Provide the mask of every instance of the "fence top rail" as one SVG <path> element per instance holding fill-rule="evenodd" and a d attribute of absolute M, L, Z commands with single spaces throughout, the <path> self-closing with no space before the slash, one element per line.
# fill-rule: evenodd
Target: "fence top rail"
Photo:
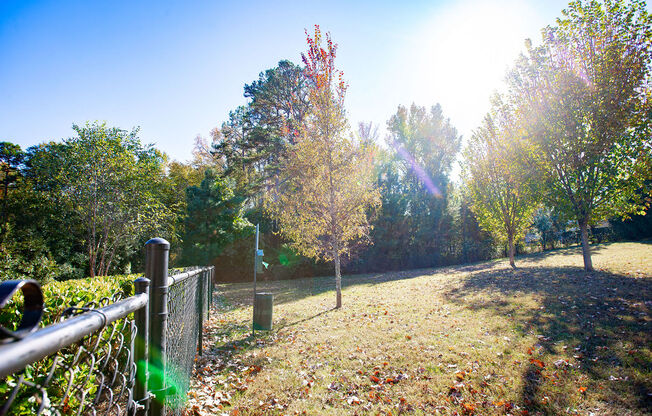
<path fill-rule="evenodd" d="M 0 346 L 0 380 L 23 369 L 28 365 L 47 357 L 61 349 L 69 346 L 83 338 L 94 333 L 109 324 L 121 319 L 147 305 L 148 301 L 148 293 L 141 293 L 98 309 L 93 309 L 79 315 L 48 326 L 33 333 L 20 340 Z"/>
<path fill-rule="evenodd" d="M 213 267 L 203 267 L 201 268 L 185 272 L 170 276 L 168 276 L 168 286 L 172 286 L 206 271 L 210 270 Z"/>

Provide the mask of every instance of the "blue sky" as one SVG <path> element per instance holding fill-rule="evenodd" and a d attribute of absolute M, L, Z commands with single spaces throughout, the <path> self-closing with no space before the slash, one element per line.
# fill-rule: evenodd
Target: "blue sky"
<path fill-rule="evenodd" d="M 23 1 L 0 0 L 0 140 L 16 142 L 24 148 L 45 141 L 72 136 L 71 124 L 99 120 L 127 129 L 140 125 L 142 142 L 152 143 L 178 160 L 189 160 L 195 136 L 206 135 L 226 119 L 230 110 L 243 103 L 243 85 L 257 79 L 258 73 L 287 58 L 298 64 L 305 45 L 304 29 L 319 23 L 339 45 L 338 64 L 350 85 L 345 103 L 352 127 L 359 121 L 374 121 L 384 134 L 385 122 L 399 104 L 442 105 L 444 112 L 465 137 L 477 126 L 488 107 L 490 93 L 500 87 L 506 69 L 522 49 L 524 38 L 539 39 L 539 30 L 559 16 L 567 1 L 518 1 L 512 0 L 312 2 L 198 1 Z"/>

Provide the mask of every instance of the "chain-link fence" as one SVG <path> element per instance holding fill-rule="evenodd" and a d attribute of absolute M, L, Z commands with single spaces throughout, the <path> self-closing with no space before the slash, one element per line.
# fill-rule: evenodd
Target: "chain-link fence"
<path fill-rule="evenodd" d="M 201 353 L 203 324 L 212 300 L 212 267 L 197 268 L 168 278 L 167 263 L 169 243 L 161 239 L 154 239 L 147 243 L 147 277 L 135 280 L 135 295 L 124 299 L 103 299 L 98 302 L 70 308 L 60 322 L 37 330 L 44 304 L 40 287 L 34 281 L 13 281 L 0 283 L 0 308 L 20 289 L 24 293 L 23 318 L 16 331 L 0 328 L 0 415 L 178 415 L 183 411 L 196 354 Z"/>
<path fill-rule="evenodd" d="M 168 318 L 166 355 L 167 359 L 166 368 L 166 379 L 174 386 L 173 393 L 168 396 L 166 402 L 166 414 L 180 415 L 186 400 L 196 353 L 201 353 L 202 345 L 202 323 L 209 305 L 209 297 L 207 288 L 209 271 L 205 269 L 196 269 L 170 277 L 170 285 L 168 299 Z"/>
<path fill-rule="evenodd" d="M 3 399 L 0 415 L 69 415 L 73 414 L 108 415 L 123 415 L 134 409 L 133 388 L 135 383 L 136 365 L 134 361 L 133 347 L 137 331 L 132 312 L 144 307 L 148 301 L 146 293 L 122 300 L 105 298 L 96 303 L 87 304 L 82 307 L 71 307 L 65 312 L 61 322 L 38 331 L 29 337 L 1 346 L 0 353 L 2 360 L 0 395 Z M 10 367 L 21 366 L 24 360 L 37 359 L 18 371 L 12 373 Z M 62 347 L 49 356 L 50 350 Z"/>

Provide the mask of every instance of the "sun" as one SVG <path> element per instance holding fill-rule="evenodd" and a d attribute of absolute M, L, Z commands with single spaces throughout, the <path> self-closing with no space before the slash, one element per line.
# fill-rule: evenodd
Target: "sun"
<path fill-rule="evenodd" d="M 530 20 L 533 12 L 526 4 L 513 1 L 488 2 L 475 0 L 452 5 L 433 15 L 417 32 L 411 54 L 414 60 L 414 65 L 409 76 L 413 84 L 411 89 L 415 102 L 430 105 L 438 101 L 460 131 L 468 131 L 478 125 L 489 103 L 489 98 L 493 92 L 501 88 L 506 71 L 523 49 L 525 39 L 531 30 Z"/>

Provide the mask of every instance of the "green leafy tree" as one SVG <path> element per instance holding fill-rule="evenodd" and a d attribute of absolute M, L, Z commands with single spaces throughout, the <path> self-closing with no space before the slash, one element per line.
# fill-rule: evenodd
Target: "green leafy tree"
<path fill-rule="evenodd" d="M 640 192 L 650 174 L 652 148 L 651 107 L 649 83 L 652 52 L 652 20 L 643 1 L 605 0 L 572 1 L 555 26 L 544 29 L 542 46 L 534 48 L 529 43 L 527 53 L 519 60 L 508 78 L 513 99 L 528 115 L 529 132 L 525 135 L 530 147 L 530 167 L 539 171 L 546 190 L 547 203 L 577 221 L 581 237 L 584 265 L 587 271 L 593 269 L 588 236 L 589 226 L 614 215 L 625 216 L 642 212 L 645 207 L 644 197 L 649 191 Z"/>
<path fill-rule="evenodd" d="M 449 209 L 454 220 L 453 230 L 454 234 L 449 243 L 454 245 L 455 261 L 459 263 L 469 263 L 491 259 L 496 255 L 497 247 L 497 242 L 490 233 L 481 228 L 471 208 L 472 201 L 469 200 L 467 193 L 461 184 L 453 188 Z"/>
<path fill-rule="evenodd" d="M 405 200 L 399 203 L 407 205 L 401 215 L 405 220 L 409 237 L 409 241 L 396 241 L 398 253 L 407 248 L 408 254 L 403 256 L 409 261 L 404 267 L 427 267 L 441 264 L 452 255 L 448 242 L 453 236 L 453 219 L 448 210 L 449 196 L 449 175 L 460 146 L 460 137 L 455 129 L 444 115 L 440 105 L 436 105 L 428 109 L 413 104 L 409 109 L 400 105 L 395 115 L 391 116 L 387 124 L 389 133 L 387 140 L 392 152 L 401 190 L 393 191 L 400 193 Z M 384 178 L 391 179 L 392 175 L 388 174 Z M 393 201 L 400 202 L 394 196 Z"/>
<path fill-rule="evenodd" d="M 539 233 L 541 240 L 542 251 L 546 251 L 546 247 L 555 248 L 555 243 L 559 241 L 566 230 L 566 225 L 568 222 L 556 209 L 543 206 L 537 210 L 534 216 L 532 225 Z"/>
<path fill-rule="evenodd" d="M 485 118 L 482 125 L 473 134 L 464 152 L 463 173 L 464 180 L 471 206 L 480 226 L 508 244 L 510 266 L 515 267 L 515 243 L 530 225 L 534 213 L 537 207 L 536 182 L 533 172 L 517 162 L 521 151 L 518 147 L 518 139 L 523 132 L 515 111 L 506 104 L 498 96 L 494 99 L 492 111 Z"/>
<path fill-rule="evenodd" d="M 20 146 L 9 142 L 0 142 L 0 174 L 2 178 L 2 213 L 0 216 L 3 225 L 2 234 L 3 236 L 5 230 L 5 226 L 7 222 L 8 208 L 7 209 L 9 189 L 17 182 L 19 174 L 19 167 L 22 163 L 25 155 Z"/>
<path fill-rule="evenodd" d="M 207 264 L 215 259 L 230 245 L 242 238 L 251 235 L 253 228 L 252 224 L 243 217 L 245 196 L 236 194 L 234 190 L 233 181 L 223 177 L 211 169 L 206 169 L 204 178 L 198 186 L 192 186 L 186 189 L 187 205 L 187 215 L 184 228 L 182 260 L 184 265 Z"/>
<path fill-rule="evenodd" d="M 185 226 L 187 222 L 188 212 L 187 190 L 192 187 L 199 188 L 207 170 L 222 173 L 222 161 L 216 158 L 209 143 L 200 136 L 196 136 L 195 145 L 192 152 L 192 159 L 185 163 L 174 160 L 165 160 L 165 177 L 161 184 L 159 193 L 162 201 L 167 206 L 172 208 L 174 212 L 174 221 L 171 225 L 171 238 L 170 263 L 175 266 L 181 264 L 184 246 L 182 242 L 185 237 Z M 132 259 L 132 263 L 139 264 L 143 257 L 139 256 Z"/>
<path fill-rule="evenodd" d="M 71 207 L 84 226 L 90 276 L 107 275 L 118 258 L 134 250 L 142 236 L 155 233 L 167 236 L 174 212 L 171 208 L 162 203 L 160 196 L 161 186 L 164 176 L 162 155 L 151 147 L 141 145 L 137 135 L 138 129 L 131 132 L 96 123 L 87 124 L 83 127 L 72 125 L 77 136 L 66 140 L 58 149 L 58 154 L 47 156 L 48 169 L 52 169 L 52 158 L 59 163 L 48 182 L 51 197 Z"/>
<path fill-rule="evenodd" d="M 4 203 L 7 220 L 4 225 L 3 233 L 4 239 L 0 249 L 2 279 L 32 278 L 44 283 L 52 279 L 58 280 L 83 276 L 87 265 L 83 242 L 84 236 L 77 217 L 69 205 L 49 197 L 48 190 L 56 188 L 53 179 L 61 163 L 52 156 L 62 144 L 50 143 L 31 147 L 25 151 L 18 171 L 16 171 Z"/>
<path fill-rule="evenodd" d="M 283 166 L 284 184 L 268 198 L 268 213 L 277 221 L 282 235 L 290 241 L 296 250 L 306 256 L 334 262 L 336 286 L 336 308 L 342 307 L 341 282 L 341 256 L 350 251 L 351 243 L 368 237 L 369 227 L 366 211 L 378 203 L 378 193 L 371 178 L 371 159 L 360 144 L 351 138 L 343 104 L 346 88 L 341 72 L 334 67 L 337 47 L 326 34 L 326 45 L 322 45 L 322 34 L 316 25 L 314 38 L 307 34 L 308 51 L 303 57 L 308 84 L 308 98 L 310 109 L 305 118 L 301 133 L 291 147 Z"/>
<path fill-rule="evenodd" d="M 625 219 L 621 218 L 614 218 L 610 219 L 610 223 L 614 230 L 615 236 L 620 239 L 635 240 L 652 239 L 652 212 L 650 208 L 652 205 L 652 192 L 646 196 L 643 195 L 647 209 L 646 211 L 637 215 L 633 215 L 629 218 Z M 646 187 L 641 189 L 639 192 L 645 192 L 646 188 L 648 189 L 652 188 L 652 178 L 646 182 Z"/>
<path fill-rule="evenodd" d="M 542 251 L 546 251 L 547 243 L 551 240 L 551 236 L 553 228 L 553 222 L 549 210 L 544 207 L 537 210 L 533 218 L 533 227 L 538 231 L 540 238 L 541 247 Z"/>
<path fill-rule="evenodd" d="M 405 184 L 402 179 L 402 163 L 396 159 L 394 154 L 380 148 L 375 159 L 376 186 L 380 194 L 380 206 L 372 220 L 373 227 L 370 236 L 374 244 L 368 247 L 362 257 L 363 265 L 359 271 L 399 270 L 409 266 L 409 256 L 406 252 L 410 250 L 412 231 L 410 227 L 410 218 L 407 214 L 410 201 L 409 195 L 406 191 Z"/>

